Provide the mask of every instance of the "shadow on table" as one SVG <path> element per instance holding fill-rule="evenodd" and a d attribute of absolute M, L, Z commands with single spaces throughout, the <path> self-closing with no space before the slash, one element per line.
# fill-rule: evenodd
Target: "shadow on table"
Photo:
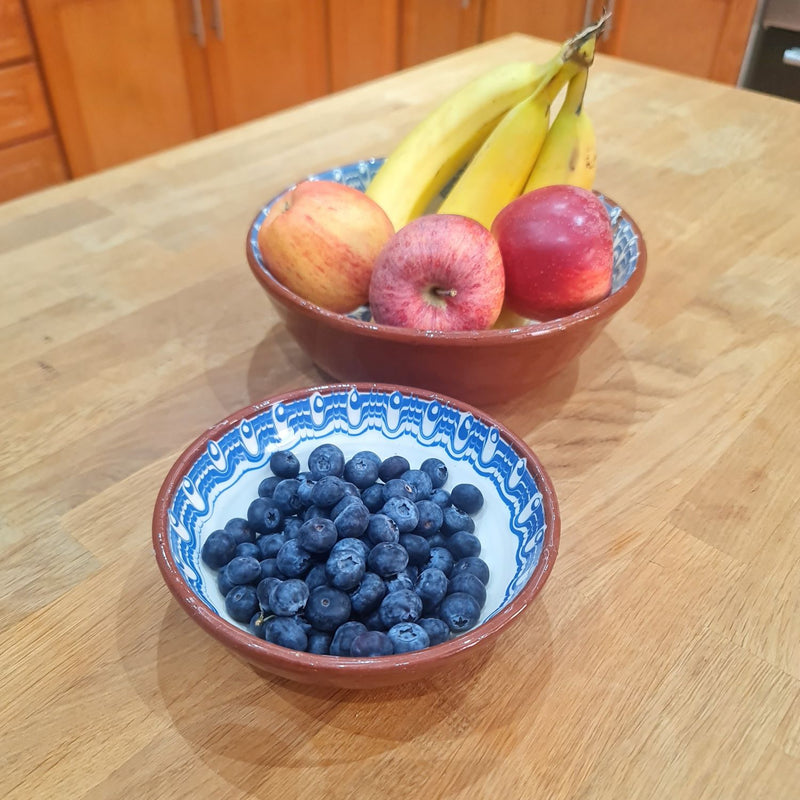
<path fill-rule="evenodd" d="M 165 597 L 166 607 L 158 630 L 152 615 L 153 593 L 142 593 L 143 575 L 154 568 L 150 553 L 134 562 L 119 600 L 117 631 L 121 660 L 140 697 L 158 714 L 166 712 L 177 734 L 189 744 L 203 762 L 227 781 L 253 793 L 266 780 L 264 771 L 243 768 L 243 764 L 269 768 L 307 769 L 370 760 L 372 769 L 382 769 L 382 755 L 399 747 L 427 770 L 442 768 L 463 757 L 472 769 L 499 769 L 507 751 L 518 739 L 518 730 L 535 720 L 537 699 L 548 683 L 552 668 L 551 624 L 544 604 L 536 601 L 483 659 L 479 656 L 449 671 L 415 684 L 361 692 L 300 685 L 278 678 L 264 677 L 228 652 L 191 621 L 174 599 Z M 487 737 L 492 746 L 460 750 L 447 742 L 472 736 Z"/>

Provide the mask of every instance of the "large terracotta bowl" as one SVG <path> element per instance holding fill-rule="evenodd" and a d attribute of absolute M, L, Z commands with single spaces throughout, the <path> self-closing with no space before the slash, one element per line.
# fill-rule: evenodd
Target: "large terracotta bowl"
<path fill-rule="evenodd" d="M 153 538 L 156 560 L 167 586 L 191 619 L 231 651 L 262 672 L 314 685 L 363 689 L 417 680 L 488 650 L 500 634 L 522 614 L 542 588 L 552 570 L 559 544 L 560 521 L 554 488 L 538 458 L 520 438 L 483 413 L 456 400 L 422 390 L 379 384 L 339 384 L 301 390 L 268 399 L 232 414 L 203 433 L 181 454 L 163 481 L 154 510 Z M 384 458 L 399 453 L 418 465 L 428 457 L 439 457 L 449 468 L 448 486 L 469 481 L 480 488 L 486 502 L 474 517 L 476 533 L 481 542 L 481 556 L 490 568 L 486 600 L 477 626 L 442 643 L 409 653 L 369 658 L 340 657 L 302 652 L 267 642 L 228 615 L 216 574 L 200 557 L 207 537 L 233 517 L 243 517 L 268 469 L 270 455 L 278 449 L 293 451 L 303 465 L 312 449 L 324 441 L 338 445 L 347 456 L 369 449 Z"/>
<path fill-rule="evenodd" d="M 333 313 L 301 298 L 276 280 L 263 260 L 257 243 L 258 231 L 274 199 L 261 209 L 248 231 L 246 249 L 249 265 L 294 339 L 322 371 L 339 381 L 382 381 L 429 388 L 484 407 L 528 393 L 552 377 L 582 353 L 617 312 L 632 299 L 644 277 L 647 251 L 641 232 L 632 218 L 614 202 L 600 195 L 610 214 L 614 232 L 614 271 L 611 294 L 599 303 L 564 318 L 512 328 L 469 332 L 437 332 L 406 329 L 372 323 L 366 308 L 349 315 Z M 308 177 L 312 179 L 338 181 L 364 191 L 383 159 L 369 159 Z"/>

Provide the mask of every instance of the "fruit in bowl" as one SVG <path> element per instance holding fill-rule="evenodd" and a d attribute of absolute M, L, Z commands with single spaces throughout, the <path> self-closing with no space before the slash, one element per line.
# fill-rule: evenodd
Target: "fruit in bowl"
<path fill-rule="evenodd" d="M 518 622 L 551 573 L 558 549 L 559 519 L 556 495 L 543 466 L 524 441 L 484 413 L 444 395 L 396 385 L 342 384 L 309 388 L 266 399 L 224 419 L 206 431 L 179 456 L 162 483 L 153 516 L 153 541 L 157 563 L 167 586 L 191 619 L 233 652 L 263 672 L 307 683 L 363 689 L 417 680 L 489 648 L 503 629 Z M 439 507 L 441 515 L 418 513 L 413 532 L 404 511 L 415 505 L 404 496 L 410 491 L 431 495 L 418 509 Z M 299 522 L 294 501 L 307 490 L 317 509 L 314 523 Z M 370 630 L 387 634 L 397 624 L 390 653 L 384 637 L 356 638 Z M 374 619 L 375 588 L 397 598 L 378 605 L 378 620 Z M 435 571 L 422 580 L 420 566 L 446 573 L 447 585 Z M 337 494 L 349 483 L 350 500 Z M 409 565 L 419 570 L 414 581 L 406 570 Z M 366 525 L 360 503 L 369 509 Z"/>

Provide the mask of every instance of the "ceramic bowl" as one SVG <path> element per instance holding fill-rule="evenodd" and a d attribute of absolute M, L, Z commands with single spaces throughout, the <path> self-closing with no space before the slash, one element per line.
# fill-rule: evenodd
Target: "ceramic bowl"
<path fill-rule="evenodd" d="M 446 668 L 484 649 L 526 609 L 550 575 L 558 549 L 560 523 L 555 491 L 540 461 L 521 439 L 483 413 L 456 400 L 422 390 L 379 384 L 339 384 L 295 391 L 260 402 L 226 418 L 202 434 L 182 454 L 170 470 L 158 495 L 153 518 L 153 540 L 157 562 L 166 584 L 185 611 L 200 627 L 258 670 L 292 680 L 324 686 L 370 688 L 416 680 Z M 440 457 L 449 467 L 448 487 L 464 482 L 475 483 L 484 494 L 485 504 L 475 517 L 476 532 L 482 543 L 481 555 L 492 571 L 482 616 L 477 627 L 444 643 L 411 653 L 364 659 L 309 654 L 271 644 L 255 636 L 227 615 L 214 572 L 201 561 L 200 552 L 206 537 L 234 517 L 243 517 L 265 474 L 272 451 L 291 448 L 304 466 L 309 452 L 322 442 L 335 443 L 347 456 L 368 448 L 383 457 L 399 453 L 418 466 L 426 457 Z"/>
<path fill-rule="evenodd" d="M 293 338 L 319 369 L 339 381 L 376 381 L 418 386 L 442 392 L 480 406 L 496 404 L 527 393 L 551 378 L 584 351 L 618 310 L 631 300 L 645 277 L 646 251 L 642 234 L 633 219 L 613 201 L 600 195 L 608 210 L 613 227 L 614 263 L 611 295 L 592 306 L 562 318 L 516 328 L 461 332 L 420 331 L 371 323 L 367 307 L 346 315 L 329 312 L 293 293 L 275 279 L 262 258 L 257 242 L 258 232 L 275 198 L 261 209 L 250 226 L 245 244 L 249 266 Z M 369 159 L 308 176 L 312 180 L 333 180 L 364 191 L 384 159 Z"/>

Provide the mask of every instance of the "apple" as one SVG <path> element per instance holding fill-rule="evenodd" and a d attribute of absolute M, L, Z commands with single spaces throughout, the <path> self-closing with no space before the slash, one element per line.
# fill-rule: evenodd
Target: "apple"
<path fill-rule="evenodd" d="M 492 225 L 492 232 L 498 242 L 504 263 L 506 279 L 506 306 L 524 317 L 542 320 L 557 318 L 587 307 L 605 298 L 611 291 L 613 260 L 613 239 L 610 218 L 602 202 L 591 192 L 582 188 L 565 185 L 553 185 L 534 190 L 515 199 L 499 212 Z"/>
<path fill-rule="evenodd" d="M 393 226 L 383 209 L 369 197 L 354 188 L 331 181 L 303 181 L 287 191 L 276 200 L 264 220 L 258 234 L 258 245 L 265 263 L 274 277 L 286 287 L 308 301 L 335 312 L 345 313 L 367 303 L 372 266 L 381 249 L 394 232 Z"/>
<path fill-rule="evenodd" d="M 381 251 L 375 263 L 369 290 L 369 302 L 373 318 L 377 323 L 425 330 L 458 331 L 487 329 L 496 321 L 503 304 L 505 277 L 499 246 L 487 228 L 476 221 L 460 215 L 430 214 L 412 220 L 391 237 Z"/>

